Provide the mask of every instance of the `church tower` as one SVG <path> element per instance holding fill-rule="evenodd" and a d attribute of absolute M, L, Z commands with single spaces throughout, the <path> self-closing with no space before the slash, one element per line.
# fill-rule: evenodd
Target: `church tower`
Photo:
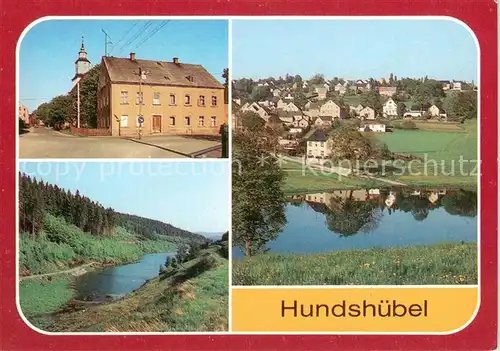
<path fill-rule="evenodd" d="M 91 63 L 88 59 L 87 57 L 87 53 L 84 44 L 84 39 L 82 35 L 82 42 L 78 57 L 76 61 L 75 62 L 75 75 L 72 80 L 73 84 L 73 86 L 89 71 L 91 67 Z"/>

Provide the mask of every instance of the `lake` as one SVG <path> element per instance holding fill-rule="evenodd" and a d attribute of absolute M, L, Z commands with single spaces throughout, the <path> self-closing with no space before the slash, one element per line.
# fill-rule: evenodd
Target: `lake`
<path fill-rule="evenodd" d="M 331 192 L 296 195 L 287 198 L 288 202 L 285 209 L 287 223 L 276 239 L 267 243 L 267 251 L 277 253 L 296 253 L 303 254 L 345 250 L 391 247 L 401 247 L 415 245 L 429 245 L 445 242 L 477 242 L 477 194 L 473 191 L 459 190 L 391 188 L 393 189 L 372 189 L 340 190 Z M 244 255 L 239 248 L 233 248 L 233 258 L 240 258 Z"/>
<path fill-rule="evenodd" d="M 78 278 L 75 283 L 76 287 L 78 300 L 104 301 L 110 299 L 118 298 L 128 294 L 141 286 L 147 281 L 159 275 L 159 271 L 160 265 L 164 264 L 167 256 L 172 258 L 176 253 L 156 253 L 154 254 L 147 254 L 143 256 L 139 262 L 112 267 L 94 270 Z"/>

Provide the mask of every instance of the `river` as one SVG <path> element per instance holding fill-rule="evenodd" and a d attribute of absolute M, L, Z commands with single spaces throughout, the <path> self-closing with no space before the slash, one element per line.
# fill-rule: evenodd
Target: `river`
<path fill-rule="evenodd" d="M 176 253 L 155 253 L 144 255 L 138 262 L 134 263 L 94 270 L 76 279 L 75 284 L 77 293 L 75 297 L 79 300 L 96 301 L 104 301 L 119 298 L 124 296 L 143 285 L 147 281 L 157 276 L 161 265 L 165 263 L 167 257 L 173 257 Z"/>

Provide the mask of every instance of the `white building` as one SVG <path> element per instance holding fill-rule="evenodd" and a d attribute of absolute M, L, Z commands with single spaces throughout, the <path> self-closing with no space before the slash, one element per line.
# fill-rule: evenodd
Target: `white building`
<path fill-rule="evenodd" d="M 362 125 L 359 129 L 359 131 L 364 132 L 369 131 L 367 130 L 368 128 L 370 132 L 381 132 L 385 133 L 386 131 L 386 125 L 381 123 L 369 123 Z"/>
<path fill-rule="evenodd" d="M 397 105 L 392 98 L 390 98 L 384 103 L 383 108 L 383 113 L 384 117 L 393 117 L 397 116 Z"/>

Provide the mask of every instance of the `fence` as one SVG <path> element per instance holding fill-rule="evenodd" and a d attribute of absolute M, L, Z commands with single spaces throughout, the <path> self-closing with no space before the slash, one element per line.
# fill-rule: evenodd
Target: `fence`
<path fill-rule="evenodd" d="M 95 128 L 97 129 L 83 128 L 77 128 L 72 126 L 71 128 L 70 126 L 70 133 L 75 135 L 86 136 L 111 136 L 111 132 L 110 129 L 101 129 Z"/>

